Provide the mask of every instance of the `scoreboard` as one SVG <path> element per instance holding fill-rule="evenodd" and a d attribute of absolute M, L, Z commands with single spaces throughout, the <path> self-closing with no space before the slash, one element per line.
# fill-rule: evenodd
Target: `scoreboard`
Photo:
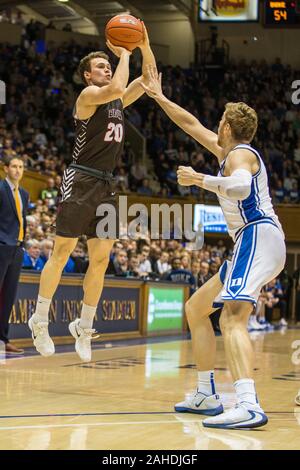
<path fill-rule="evenodd" d="M 265 0 L 264 3 L 264 25 L 272 27 L 296 27 L 300 28 L 300 0 L 281 1 Z"/>

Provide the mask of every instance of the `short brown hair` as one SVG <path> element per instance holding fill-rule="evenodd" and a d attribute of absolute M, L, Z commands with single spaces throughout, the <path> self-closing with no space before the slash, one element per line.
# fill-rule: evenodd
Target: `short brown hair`
<path fill-rule="evenodd" d="M 23 158 L 17 155 L 14 156 L 10 155 L 11 156 L 6 156 L 3 160 L 4 166 L 9 167 L 11 163 L 12 160 L 16 159 L 23 162 L 24 165 L 24 161 Z"/>
<path fill-rule="evenodd" d="M 235 103 L 231 102 L 225 105 L 225 121 L 230 124 L 231 129 L 233 137 L 236 141 L 241 141 L 245 140 L 251 142 L 254 137 L 257 130 L 258 123 L 258 119 L 256 111 L 252 108 L 243 102 Z"/>
<path fill-rule="evenodd" d="M 97 52 L 92 52 L 83 58 L 81 60 L 78 67 L 78 72 L 84 84 L 87 84 L 84 74 L 85 71 L 91 72 L 91 68 L 90 61 L 95 58 L 102 58 L 108 60 L 110 60 L 108 56 L 105 52 L 101 51 L 95 51 Z"/>

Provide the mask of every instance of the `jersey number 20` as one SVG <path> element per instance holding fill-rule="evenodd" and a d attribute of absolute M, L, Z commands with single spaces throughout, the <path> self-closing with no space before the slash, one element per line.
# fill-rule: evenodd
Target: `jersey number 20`
<path fill-rule="evenodd" d="M 104 138 L 104 141 L 110 141 L 114 140 L 117 142 L 121 142 L 123 137 L 123 125 L 119 123 L 117 124 L 111 122 L 108 124 L 108 128 Z"/>

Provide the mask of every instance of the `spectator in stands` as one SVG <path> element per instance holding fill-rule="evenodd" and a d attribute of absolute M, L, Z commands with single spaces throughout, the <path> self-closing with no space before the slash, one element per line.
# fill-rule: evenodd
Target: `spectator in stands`
<path fill-rule="evenodd" d="M 128 277 L 136 277 L 136 278 L 140 277 L 140 272 L 139 267 L 140 265 L 139 258 L 137 255 L 134 255 L 130 256 L 128 264 Z"/>
<path fill-rule="evenodd" d="M 297 181 L 293 181 L 292 186 L 292 188 L 289 192 L 289 202 L 294 203 L 299 203 L 299 196 L 298 183 Z"/>
<path fill-rule="evenodd" d="M 208 262 L 203 260 L 200 264 L 199 279 L 198 284 L 200 288 L 211 276 L 209 272 L 209 264 Z"/>
<path fill-rule="evenodd" d="M 209 269 L 210 276 L 212 276 L 216 274 L 219 270 L 219 265 L 214 261 L 213 260 L 210 264 Z"/>
<path fill-rule="evenodd" d="M 280 299 L 274 295 L 276 294 L 275 287 L 275 280 L 273 280 L 265 286 L 264 290 L 265 304 L 265 315 L 267 322 L 271 323 L 272 325 L 273 317 L 273 311 L 274 307 L 278 304 Z"/>
<path fill-rule="evenodd" d="M 194 259 L 191 264 L 191 272 L 195 280 L 194 290 L 197 290 L 200 286 L 199 278 L 200 270 L 200 263 L 198 260 Z"/>
<path fill-rule="evenodd" d="M 149 259 L 150 252 L 150 248 L 148 245 L 144 245 L 141 250 L 141 252 L 139 255 L 139 272 L 141 277 L 145 277 L 149 275 L 152 271 L 151 263 Z"/>
<path fill-rule="evenodd" d="M 110 259 L 113 260 L 123 248 L 123 245 L 121 241 L 116 241 L 113 246 L 112 251 L 111 249 Z"/>
<path fill-rule="evenodd" d="M 166 280 L 174 282 L 179 282 L 186 283 L 190 285 L 190 293 L 191 295 L 194 291 L 196 283 L 195 279 L 190 270 L 182 269 L 181 264 L 181 260 L 178 256 L 173 259 L 172 265 L 172 269 L 163 275 L 163 279 Z"/>
<path fill-rule="evenodd" d="M 24 257 L 22 267 L 24 269 L 28 269 L 36 271 L 40 271 L 42 270 L 44 266 L 44 262 L 43 261 L 40 257 L 41 251 L 41 246 L 39 241 L 34 239 L 33 239 L 26 241 L 26 249 L 24 253 Z"/>
<path fill-rule="evenodd" d="M 181 257 L 181 264 L 182 268 L 187 270 L 191 270 L 191 260 L 190 255 L 186 252 L 184 252 Z"/>
<path fill-rule="evenodd" d="M 127 275 L 128 267 L 128 258 L 126 250 L 120 249 L 116 255 L 115 256 L 113 260 L 110 260 L 106 273 L 108 274 L 112 274 L 116 276 L 125 276 Z"/>
<path fill-rule="evenodd" d="M 51 239 L 43 239 L 45 240 L 41 241 L 40 248 L 41 248 L 40 257 L 44 264 L 44 266 L 50 257 L 53 250 L 54 245 L 54 241 Z"/>
<path fill-rule="evenodd" d="M 160 257 L 156 262 L 156 264 L 154 270 L 156 272 L 161 276 L 165 273 L 171 269 L 171 265 L 169 263 L 169 253 L 166 251 L 162 251 Z"/>
<path fill-rule="evenodd" d="M 142 164 L 140 160 L 137 160 L 135 164 L 133 164 L 130 170 L 131 178 L 132 179 L 131 183 L 134 187 L 138 187 L 147 176 L 147 171 L 146 167 Z"/>
<path fill-rule="evenodd" d="M 66 273 L 86 273 L 88 266 L 88 262 L 86 259 L 86 254 L 84 249 L 84 245 L 80 242 L 78 242 L 76 246 L 68 260 L 66 265 L 64 268 L 63 272 Z"/>
<path fill-rule="evenodd" d="M 150 196 L 154 193 L 153 192 L 149 185 L 149 180 L 150 179 L 146 178 L 142 180 L 142 185 L 138 187 L 137 192 L 137 193 L 143 195 Z"/>
<path fill-rule="evenodd" d="M 26 217 L 27 230 L 26 237 L 28 239 L 33 238 L 35 232 L 38 226 L 37 219 L 33 216 L 32 215 Z"/>
<path fill-rule="evenodd" d="M 56 205 L 58 192 L 57 188 L 55 186 L 55 179 L 53 178 L 48 178 L 47 183 L 47 188 L 42 190 L 40 196 L 40 197 L 43 202 L 47 202 L 48 207 L 54 206 Z"/>

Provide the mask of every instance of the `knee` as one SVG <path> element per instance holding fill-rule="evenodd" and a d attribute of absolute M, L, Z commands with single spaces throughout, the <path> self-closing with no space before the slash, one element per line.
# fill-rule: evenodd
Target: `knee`
<path fill-rule="evenodd" d="M 109 261 L 109 255 L 99 255 L 95 257 L 91 257 L 89 263 L 89 269 L 100 271 L 106 271 Z"/>
<path fill-rule="evenodd" d="M 69 259 L 70 251 L 68 247 L 69 246 L 60 246 L 59 248 L 55 249 L 50 259 L 53 262 L 63 267 L 64 267 L 68 260 Z"/>
<path fill-rule="evenodd" d="M 185 303 L 185 311 L 188 323 L 190 327 L 199 320 L 199 309 L 195 308 L 195 306 L 194 302 L 190 299 Z"/>
<path fill-rule="evenodd" d="M 246 326 L 247 324 L 250 313 L 253 311 L 253 307 L 251 304 L 243 302 L 244 303 L 238 302 L 225 302 L 220 318 L 219 322 L 220 328 L 222 333 L 232 329 L 238 325 Z"/>

